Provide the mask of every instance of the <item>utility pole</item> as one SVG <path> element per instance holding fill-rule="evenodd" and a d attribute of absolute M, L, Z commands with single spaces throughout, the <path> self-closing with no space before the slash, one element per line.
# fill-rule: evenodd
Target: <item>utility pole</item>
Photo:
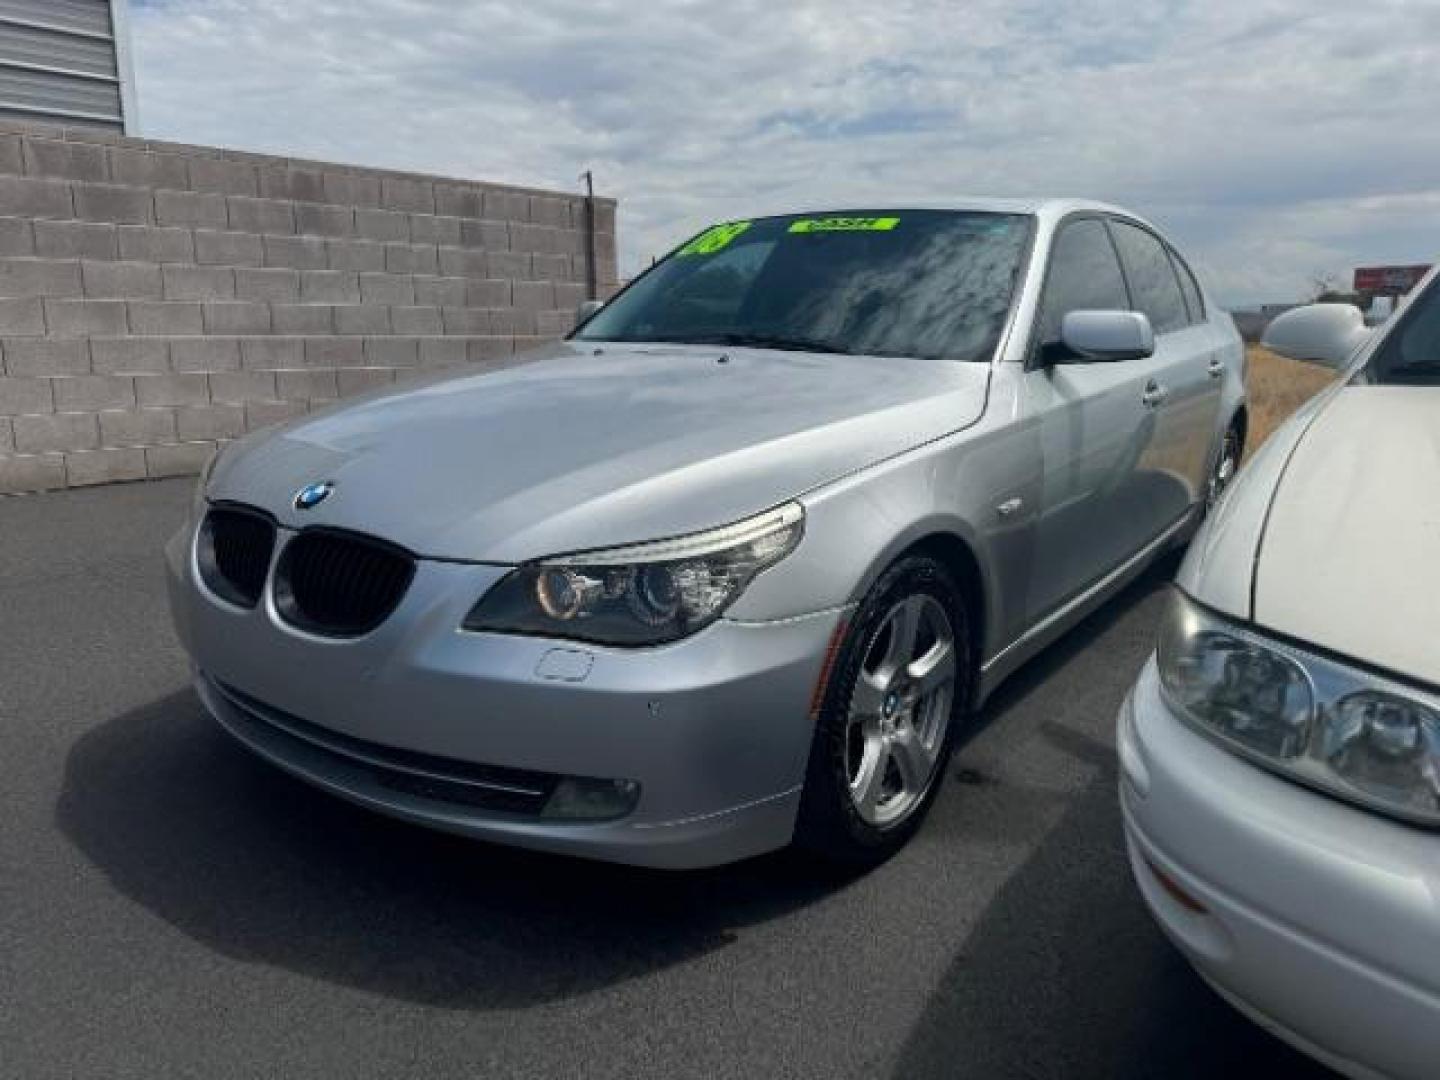
<path fill-rule="evenodd" d="M 598 300 L 598 276 L 596 246 L 596 216 L 595 211 L 593 171 L 587 169 L 581 176 L 586 186 L 585 217 L 586 256 L 586 275 L 587 299 Z"/>

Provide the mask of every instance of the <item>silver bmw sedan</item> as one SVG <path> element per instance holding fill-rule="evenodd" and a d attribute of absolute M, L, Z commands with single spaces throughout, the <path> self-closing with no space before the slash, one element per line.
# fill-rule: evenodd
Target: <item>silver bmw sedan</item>
<path fill-rule="evenodd" d="M 204 704 L 236 739 L 285 770 L 349 800 L 411 821 L 503 843 L 659 867 L 713 866 L 795 843 L 829 858 L 864 863 L 892 854 L 921 824 L 962 721 L 1009 674 L 1168 547 L 1184 542 L 1236 469 L 1246 432 L 1242 346 L 1230 319 L 1208 300 L 1185 261 L 1148 223 L 1113 207 L 1075 201 L 965 201 L 949 207 L 817 212 L 726 222 L 693 237 L 559 342 L 504 372 L 462 372 L 372 394 L 229 445 L 203 476 L 190 519 L 167 548 L 174 616 Z"/>

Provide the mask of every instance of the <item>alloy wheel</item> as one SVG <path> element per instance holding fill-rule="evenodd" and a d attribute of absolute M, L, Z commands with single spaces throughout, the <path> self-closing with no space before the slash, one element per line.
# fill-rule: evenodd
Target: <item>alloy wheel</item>
<path fill-rule="evenodd" d="M 953 627 L 942 603 L 928 594 L 913 594 L 897 602 L 883 617 L 868 647 L 848 707 L 845 747 L 845 762 L 850 799 L 862 820 L 875 827 L 890 827 L 904 820 L 923 800 L 933 782 L 950 721 L 956 683 L 957 661 Z"/>
<path fill-rule="evenodd" d="M 1240 465 L 1240 442 L 1238 432 L 1232 427 L 1226 432 L 1219 455 L 1207 486 L 1206 499 L 1207 512 L 1214 508 L 1234 477 Z"/>

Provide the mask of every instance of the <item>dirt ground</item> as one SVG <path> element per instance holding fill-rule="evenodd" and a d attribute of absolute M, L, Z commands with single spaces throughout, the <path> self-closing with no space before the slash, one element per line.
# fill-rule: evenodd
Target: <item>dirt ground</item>
<path fill-rule="evenodd" d="M 1286 359 L 1258 346 L 1248 346 L 1249 365 L 1248 380 L 1250 420 L 1247 453 L 1253 453 L 1283 421 L 1308 400 L 1335 380 L 1335 373 L 1317 365 Z"/>

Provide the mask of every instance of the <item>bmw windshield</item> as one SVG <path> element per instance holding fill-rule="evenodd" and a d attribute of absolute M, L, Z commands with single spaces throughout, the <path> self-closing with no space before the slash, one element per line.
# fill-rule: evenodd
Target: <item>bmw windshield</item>
<path fill-rule="evenodd" d="M 855 211 L 764 218 L 720 224 L 701 233 L 652 268 L 584 325 L 573 338 L 590 341 L 707 344 L 896 357 L 940 357 L 969 361 L 989 361 L 1005 325 L 1027 250 L 1032 220 L 1028 215 L 945 211 Z"/>

